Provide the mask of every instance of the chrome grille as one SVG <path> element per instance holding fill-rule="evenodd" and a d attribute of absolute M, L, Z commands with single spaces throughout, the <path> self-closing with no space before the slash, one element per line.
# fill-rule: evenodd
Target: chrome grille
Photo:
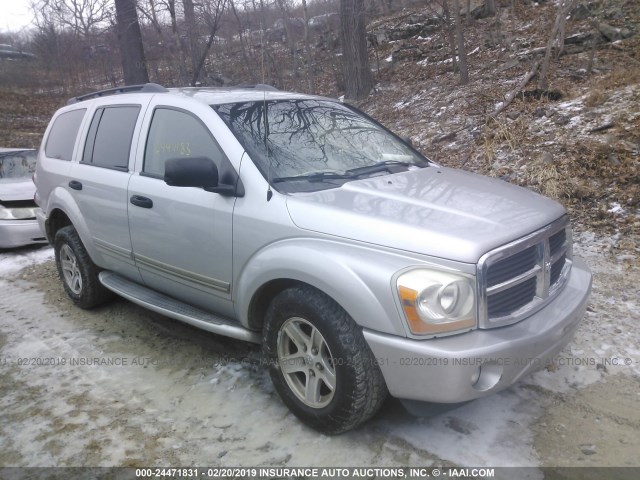
<path fill-rule="evenodd" d="M 571 267 L 572 250 L 571 245 L 571 232 L 567 217 L 563 217 L 550 225 L 528 236 L 499 248 L 484 255 L 480 260 L 478 267 L 479 289 L 479 328 L 491 328 L 515 323 L 530 315 L 550 301 L 559 292 L 566 281 Z"/>
<path fill-rule="evenodd" d="M 536 278 L 531 278 L 511 288 L 497 293 L 491 296 L 487 305 L 488 311 L 489 318 L 503 317 L 508 315 L 527 304 L 535 297 L 536 289 Z"/>

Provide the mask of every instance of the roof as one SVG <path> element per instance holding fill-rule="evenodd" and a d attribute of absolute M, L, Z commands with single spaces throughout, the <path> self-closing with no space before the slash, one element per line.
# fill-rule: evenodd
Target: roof
<path fill-rule="evenodd" d="M 280 91 L 268 85 L 243 86 L 231 87 L 188 87 L 167 89 L 157 84 L 149 83 L 142 85 L 136 85 L 120 87 L 94 92 L 69 99 L 68 104 L 72 104 L 99 97 L 114 95 L 121 95 L 129 93 L 141 93 L 162 94 L 167 93 L 180 96 L 192 98 L 208 105 L 218 105 L 228 103 L 300 99 L 322 99 L 329 100 L 325 97 L 321 97 L 292 92 Z"/>
<path fill-rule="evenodd" d="M 228 103 L 281 100 L 302 99 L 327 99 L 323 97 L 316 96 L 298 93 L 275 90 L 269 90 L 238 87 L 190 87 L 188 88 L 170 88 L 169 92 L 176 95 L 190 97 L 209 105 L 218 105 Z"/>

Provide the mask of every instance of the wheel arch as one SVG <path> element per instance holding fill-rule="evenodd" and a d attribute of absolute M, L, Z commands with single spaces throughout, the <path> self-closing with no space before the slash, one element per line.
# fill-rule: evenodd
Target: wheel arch
<path fill-rule="evenodd" d="M 87 252 L 94 263 L 98 264 L 98 260 L 101 258 L 94 246 L 90 232 L 79 208 L 75 201 L 69 192 L 63 188 L 59 187 L 52 191 L 48 201 L 48 209 L 45 224 L 46 235 L 52 245 L 57 231 L 66 226 L 71 225 L 75 228 Z"/>
<path fill-rule="evenodd" d="M 396 267 L 383 262 L 373 263 L 374 259 L 336 242 L 318 241 L 311 239 L 289 239 L 269 246 L 256 253 L 247 263 L 235 282 L 236 312 L 241 323 L 252 330 L 259 330 L 263 327 L 264 315 L 272 299 L 280 292 L 295 285 L 309 286 L 325 294 L 343 308 L 360 327 L 402 336 L 406 334 L 396 306 L 390 280 Z"/>
<path fill-rule="evenodd" d="M 69 217 L 61 208 L 56 208 L 51 211 L 47 220 L 45 224 L 46 231 L 46 235 L 50 243 L 53 244 L 57 231 L 64 227 L 70 225 L 74 225 Z"/>
<path fill-rule="evenodd" d="M 268 308 L 273 298 L 286 289 L 298 286 L 307 286 L 316 289 L 313 285 L 294 279 L 288 278 L 278 278 L 269 281 L 263 285 L 256 291 L 252 297 L 248 307 L 247 321 L 250 329 L 254 330 L 258 330 L 262 329 L 265 315 Z"/>

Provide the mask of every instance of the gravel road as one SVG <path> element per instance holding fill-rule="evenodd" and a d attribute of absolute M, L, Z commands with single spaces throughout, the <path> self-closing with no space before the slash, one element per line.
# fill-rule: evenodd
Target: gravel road
<path fill-rule="evenodd" d="M 57 276 L 50 247 L 0 252 L 0 432 L 0 466 L 546 466 L 639 466 L 640 422 L 640 270 L 636 255 L 614 256 L 609 241 L 587 232 L 577 235 L 576 254 L 585 257 L 595 273 L 593 299 L 576 338 L 554 363 L 504 392 L 453 409 L 435 409 L 428 418 L 414 419 L 394 399 L 387 402 L 377 417 L 358 430 L 336 437 L 323 436 L 301 425 L 281 403 L 260 363 L 260 348 L 203 332 L 147 311 L 119 298 L 93 311 L 78 310 L 65 295 Z"/>

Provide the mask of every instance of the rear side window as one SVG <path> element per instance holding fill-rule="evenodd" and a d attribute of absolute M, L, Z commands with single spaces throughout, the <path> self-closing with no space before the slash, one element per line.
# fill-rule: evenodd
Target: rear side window
<path fill-rule="evenodd" d="M 129 154 L 132 141 L 134 128 L 140 111 L 140 105 L 132 106 L 117 106 L 98 109 L 94 115 L 89 130 L 83 154 L 82 162 L 100 167 L 121 170 L 128 170 Z"/>
<path fill-rule="evenodd" d="M 162 178 L 165 170 L 165 162 L 170 159 L 188 157 L 206 157 L 217 163 L 218 169 L 222 168 L 219 162 L 226 157 L 206 126 L 200 120 L 189 113 L 175 109 L 165 108 L 157 108 L 154 113 L 146 144 L 143 172 L 147 175 Z"/>
<path fill-rule="evenodd" d="M 45 154 L 47 157 L 70 161 L 72 157 L 74 146 L 81 122 L 86 112 L 86 109 L 79 109 L 68 112 L 62 114 L 57 117 L 50 131 L 45 147 Z"/>

